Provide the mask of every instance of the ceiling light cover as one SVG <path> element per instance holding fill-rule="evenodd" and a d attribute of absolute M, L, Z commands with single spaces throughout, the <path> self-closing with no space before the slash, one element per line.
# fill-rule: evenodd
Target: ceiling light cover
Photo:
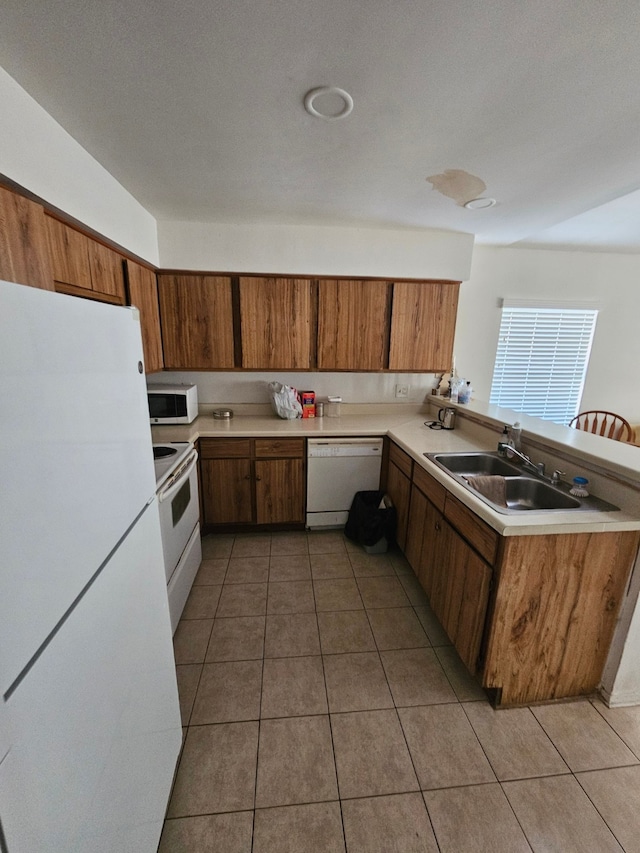
<path fill-rule="evenodd" d="M 304 104 L 306 111 L 315 117 L 331 120 L 343 119 L 353 111 L 353 99 L 346 91 L 337 87 L 320 87 L 311 90 L 305 95 Z"/>
<path fill-rule="evenodd" d="M 490 208 L 496 205 L 496 199 L 488 197 L 479 197 L 470 200 L 464 203 L 464 208 L 472 210 L 481 210 Z"/>

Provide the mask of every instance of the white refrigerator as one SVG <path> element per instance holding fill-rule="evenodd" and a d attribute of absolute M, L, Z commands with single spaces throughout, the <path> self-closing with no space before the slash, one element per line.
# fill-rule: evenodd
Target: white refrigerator
<path fill-rule="evenodd" d="M 18 853 L 155 853 L 182 738 L 159 523 L 138 311 L 0 281 L 0 852 Z"/>

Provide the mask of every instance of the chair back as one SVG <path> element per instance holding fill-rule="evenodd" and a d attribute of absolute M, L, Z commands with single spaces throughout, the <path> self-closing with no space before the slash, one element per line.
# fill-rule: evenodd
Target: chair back
<path fill-rule="evenodd" d="M 572 419 L 569 426 L 618 441 L 633 442 L 635 437 L 634 430 L 626 419 L 614 413 L 596 410 L 591 410 L 580 413 Z"/>

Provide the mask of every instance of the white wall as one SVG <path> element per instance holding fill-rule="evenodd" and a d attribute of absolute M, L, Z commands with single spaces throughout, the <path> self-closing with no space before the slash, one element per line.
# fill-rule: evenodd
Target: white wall
<path fill-rule="evenodd" d="M 0 67 L 0 173 L 127 249 L 154 264 L 159 260 L 155 218 L 120 184 Z"/>
<path fill-rule="evenodd" d="M 462 284 L 454 349 L 459 374 L 472 381 L 477 399 L 489 399 L 500 319 L 499 297 L 535 299 L 595 301 L 600 308 L 581 409 L 602 409 L 617 412 L 633 423 L 640 423 L 640 255 L 576 252 L 515 248 L 492 248 L 475 246 L 470 279 Z"/>
<path fill-rule="evenodd" d="M 179 269 L 325 275 L 382 276 L 393 278 L 428 278 L 461 281 L 469 277 L 474 239 L 473 235 L 432 230 L 357 228 L 353 227 L 179 222 L 158 221 L 158 235 L 161 266 L 170 269 Z"/>

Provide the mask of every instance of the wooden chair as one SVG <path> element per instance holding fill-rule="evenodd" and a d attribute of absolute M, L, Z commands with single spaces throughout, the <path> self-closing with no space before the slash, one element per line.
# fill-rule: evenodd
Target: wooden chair
<path fill-rule="evenodd" d="M 590 410 L 580 413 L 570 421 L 569 426 L 581 430 L 619 441 L 634 442 L 635 433 L 629 422 L 621 416 L 607 411 Z"/>

